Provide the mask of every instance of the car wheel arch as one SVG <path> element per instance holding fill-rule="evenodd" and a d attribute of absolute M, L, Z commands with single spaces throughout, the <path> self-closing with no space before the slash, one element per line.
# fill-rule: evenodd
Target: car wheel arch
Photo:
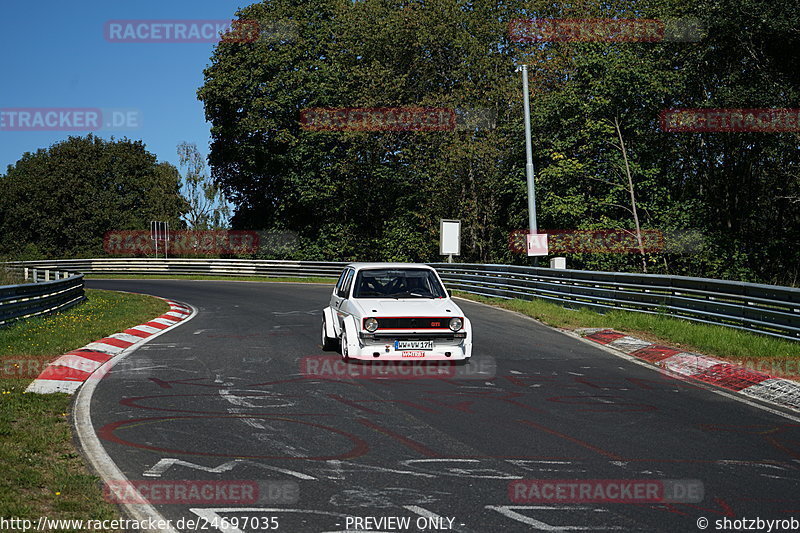
<path fill-rule="evenodd" d="M 344 318 L 344 330 L 342 333 L 348 344 L 348 351 L 351 356 L 359 351 L 358 329 L 355 318 L 352 316 L 348 316 Z"/>
<path fill-rule="evenodd" d="M 338 322 L 336 319 L 335 311 L 330 307 L 326 307 L 323 311 L 323 319 L 325 323 L 326 330 L 329 337 L 337 339 L 340 337 L 340 333 L 337 329 Z"/>

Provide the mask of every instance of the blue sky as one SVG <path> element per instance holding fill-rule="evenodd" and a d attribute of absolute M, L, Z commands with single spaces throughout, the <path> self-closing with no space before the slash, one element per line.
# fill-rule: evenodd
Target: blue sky
<path fill-rule="evenodd" d="M 0 63 L 3 80 L 0 84 L 0 108 L 89 108 L 137 110 L 141 119 L 140 127 L 127 130 L 105 130 L 94 133 L 107 139 L 112 136 L 143 140 L 147 149 L 161 160 L 177 164 L 176 146 L 180 141 L 194 142 L 205 156 L 208 152 L 210 125 L 204 121 L 203 105 L 196 99 L 196 92 L 203 82 L 203 68 L 209 64 L 214 43 L 108 42 L 103 34 L 108 20 L 230 20 L 238 8 L 256 2 L 245 0 L 140 0 L 125 2 L 89 0 L 76 2 L 42 0 L 33 11 L 26 2 L 3 2 Z M 0 173 L 5 173 L 8 165 L 16 162 L 24 152 L 45 148 L 72 135 L 86 135 L 88 131 L 0 131 Z"/>

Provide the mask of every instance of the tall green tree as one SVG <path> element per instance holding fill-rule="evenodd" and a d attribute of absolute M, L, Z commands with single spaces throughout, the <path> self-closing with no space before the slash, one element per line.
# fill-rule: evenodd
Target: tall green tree
<path fill-rule="evenodd" d="M 212 125 L 211 173 L 237 205 L 233 226 L 244 228 L 286 227 L 299 232 L 307 244 L 303 252 L 310 258 L 428 259 L 436 256 L 439 218 L 462 217 L 469 232 L 468 257 L 484 260 L 508 255 L 503 218 L 518 198 L 519 182 L 508 177 L 519 150 L 509 138 L 512 127 L 494 136 L 467 131 L 415 133 L 409 132 L 319 132 L 300 129 L 299 112 L 309 107 L 375 107 L 442 106 L 465 110 L 478 109 L 506 113 L 521 125 L 519 114 L 507 99 L 516 83 L 509 51 L 499 43 L 505 40 L 506 23 L 515 9 L 485 1 L 460 5 L 448 0 L 430 2 L 266 2 L 245 8 L 237 14 L 243 19 L 278 21 L 289 18 L 297 24 L 297 38 L 287 42 L 222 43 L 216 51 L 199 94 Z M 478 150 L 491 151 L 494 162 L 478 161 Z M 463 185 L 469 183 L 470 196 L 462 199 Z M 487 57 L 487 42 L 494 42 Z M 447 189 L 453 196 L 440 198 Z"/>
<path fill-rule="evenodd" d="M 84 137 L 71 137 L 48 148 L 25 154 L 0 179 L 0 252 L 11 257 L 42 257 L 53 258 L 101 255 L 104 233 L 113 230 L 148 230 L 150 220 L 168 220 L 177 228 L 186 205 L 179 191 L 180 177 L 176 168 L 168 163 L 158 163 L 155 156 L 146 150 L 142 142 L 125 139 L 108 141 L 90 134 Z"/>

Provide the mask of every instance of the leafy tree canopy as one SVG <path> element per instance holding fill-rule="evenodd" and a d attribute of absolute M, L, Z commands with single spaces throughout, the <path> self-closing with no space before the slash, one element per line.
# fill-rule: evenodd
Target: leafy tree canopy
<path fill-rule="evenodd" d="M 90 134 L 84 137 L 75 136 L 34 153 L 25 153 L 0 179 L 0 252 L 12 257 L 31 258 L 64 258 L 101 255 L 104 232 L 115 230 L 148 230 L 151 219 L 169 221 L 173 227 L 179 227 L 181 214 L 186 210 L 186 202 L 179 193 L 180 176 L 176 168 L 168 163 L 158 163 L 155 156 L 146 150 L 142 141 L 103 139 Z"/>
<path fill-rule="evenodd" d="M 540 229 L 634 228 L 626 163 L 643 227 L 675 235 L 696 235 L 691 247 L 647 254 L 648 271 L 791 283 L 800 275 L 800 178 L 797 133 L 666 133 L 659 128 L 659 112 L 672 107 L 800 108 L 799 13 L 790 0 L 664 0 L 614 1 L 584 0 L 562 4 L 543 1 L 369 0 L 322 0 L 314 2 L 270 0 L 240 9 L 240 19 L 291 24 L 296 31 L 251 42 L 222 42 L 217 47 L 198 94 L 212 127 L 211 176 L 235 204 L 234 227 L 244 229 L 290 229 L 301 235 L 298 259 L 437 260 L 438 218 L 457 218 L 463 221 L 462 261 L 528 262 L 507 248 L 508 233 L 527 226 L 521 82 L 516 65 L 529 64 Z M 421 133 L 308 131 L 299 126 L 299 112 L 310 107 L 377 107 L 381 106 L 445 106 L 461 110 L 488 109 L 495 118 L 493 128 Z M 697 42 L 514 42 L 508 35 L 508 23 L 518 18 L 644 18 L 665 20 L 683 17 L 698 19 L 705 35 Z M 641 258 L 633 254 L 570 254 L 570 267 L 622 270 L 642 269 Z"/>

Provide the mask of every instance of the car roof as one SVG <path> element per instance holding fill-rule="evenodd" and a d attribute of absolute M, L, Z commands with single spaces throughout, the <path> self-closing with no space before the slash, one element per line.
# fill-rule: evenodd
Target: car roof
<path fill-rule="evenodd" d="M 435 270 L 431 267 L 422 263 L 412 263 L 390 262 L 375 262 L 371 263 L 363 262 L 357 262 L 355 263 L 351 263 L 345 266 L 353 268 L 358 271 L 359 270 L 389 268 L 397 269 L 408 268 L 419 268 L 431 270 Z"/>

